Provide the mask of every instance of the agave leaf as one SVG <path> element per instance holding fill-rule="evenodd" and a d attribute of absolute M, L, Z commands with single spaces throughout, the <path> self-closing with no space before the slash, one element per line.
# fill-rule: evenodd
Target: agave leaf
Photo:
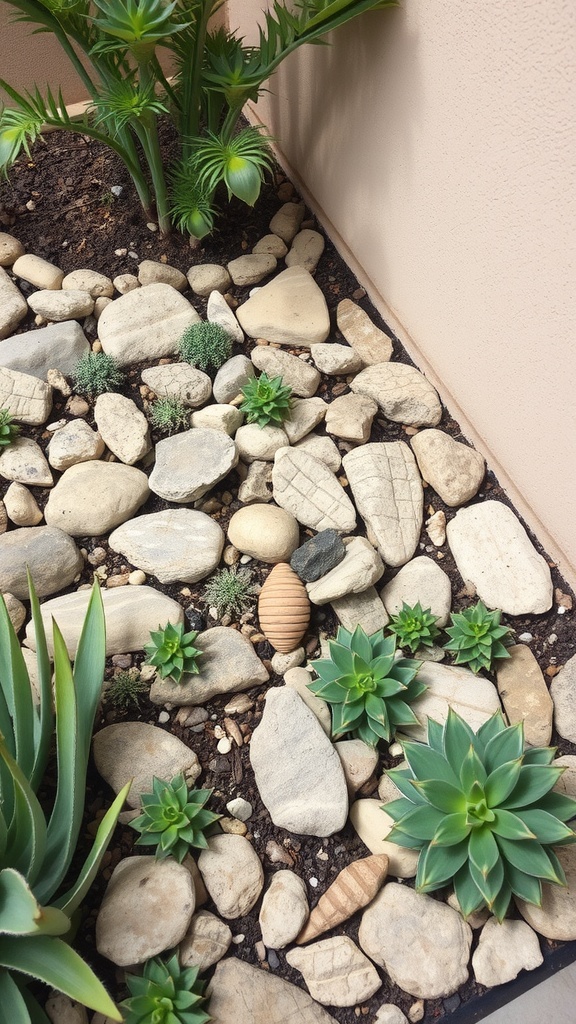
<path fill-rule="evenodd" d="M 453 814 L 464 813 L 466 810 L 466 798 L 461 789 L 441 780 L 435 779 L 416 781 L 414 784 L 418 791 L 423 794 L 431 805 L 441 811 L 447 814 Z"/>
<path fill-rule="evenodd" d="M 419 721 L 412 709 L 405 701 L 399 698 L 393 697 L 386 701 L 389 720 L 393 726 L 401 726 L 418 725 Z"/>
<path fill-rule="evenodd" d="M 521 899 L 532 904 L 541 905 L 542 892 L 540 879 L 529 873 L 522 871 L 507 861 L 505 868 L 505 874 L 506 880 L 513 893 Z"/>
<path fill-rule="evenodd" d="M 482 827 L 472 828 L 469 838 L 469 855 L 471 864 L 474 864 L 485 879 L 495 866 L 500 857 L 500 852 L 496 841 L 489 827 L 481 826 Z"/>
<path fill-rule="evenodd" d="M 492 912 L 500 924 L 502 923 L 511 901 L 512 893 L 510 886 L 505 882 L 504 882 L 492 905 Z"/>
<path fill-rule="evenodd" d="M 483 760 L 489 774 L 500 766 L 521 757 L 524 749 L 524 734 L 523 723 L 519 722 L 515 725 L 508 727 L 486 743 Z"/>
<path fill-rule="evenodd" d="M 486 770 L 481 760 L 473 747 L 470 747 L 462 762 L 460 773 L 460 779 L 462 788 L 465 792 L 469 792 L 475 783 L 479 783 L 483 786 L 486 781 Z"/>
<path fill-rule="evenodd" d="M 493 737 L 504 731 L 507 727 L 501 712 L 498 711 L 485 722 L 481 726 L 476 735 L 477 739 L 482 745 L 482 750 L 478 752 L 483 757 L 484 751 L 487 745 Z"/>
<path fill-rule="evenodd" d="M 471 875 L 469 863 L 466 861 L 455 874 L 454 879 L 454 888 L 462 914 L 466 918 L 476 911 L 483 903 L 482 896 Z"/>
<path fill-rule="evenodd" d="M 389 805 L 384 805 L 382 809 L 397 821 L 400 828 L 408 834 L 419 840 L 431 840 L 436 834 L 441 823 L 447 819 L 444 813 L 431 806 L 423 805 L 415 806 L 402 799 L 393 802 L 400 805 L 408 803 L 408 809 L 397 818 L 395 813 L 390 814 Z"/>
<path fill-rule="evenodd" d="M 517 816 L 523 820 L 527 827 L 533 832 L 536 839 L 543 844 L 555 844 L 575 836 L 574 832 L 549 812 L 537 808 L 535 809 L 521 809 L 517 811 Z"/>
<path fill-rule="evenodd" d="M 488 908 L 491 909 L 497 897 L 504 882 L 504 866 L 502 861 L 499 856 L 490 872 L 485 873 L 479 869 L 477 865 L 472 861 L 469 862 L 470 875 Z"/>
<path fill-rule="evenodd" d="M 522 771 L 522 756 L 516 759 L 502 764 L 490 773 L 485 782 L 485 788 L 486 800 L 489 807 L 493 808 L 505 806 L 505 802 L 517 785 Z"/>
<path fill-rule="evenodd" d="M 428 717 L 427 726 L 427 738 L 429 746 L 440 754 L 444 754 L 443 735 L 444 730 L 442 724 Z"/>
<path fill-rule="evenodd" d="M 503 856 L 508 863 L 524 872 L 541 878 L 547 881 L 564 884 L 563 879 L 558 876 L 556 865 L 551 862 L 547 852 L 536 839 L 512 841 L 497 836 L 496 840 Z"/>
<path fill-rule="evenodd" d="M 563 769 L 545 765 L 529 765 L 521 767 L 518 780 L 510 795 L 501 803 L 504 808 L 514 810 L 515 808 L 526 807 L 542 798 L 555 784 L 563 773 Z"/>
<path fill-rule="evenodd" d="M 529 839 L 537 838 L 519 816 L 502 808 L 499 808 L 494 811 L 495 816 L 494 821 L 491 825 L 492 831 L 497 835 L 510 840 Z"/>
<path fill-rule="evenodd" d="M 461 812 L 447 815 L 443 814 L 439 825 L 433 837 L 435 844 L 439 846 L 451 846 L 461 842 L 469 836 L 472 827 L 467 822 L 467 817 L 465 813 Z"/>
<path fill-rule="evenodd" d="M 0 715 L 0 726 L 8 749 L 16 759 L 26 778 L 31 776 L 34 764 L 34 729 L 32 724 L 37 714 L 34 708 L 28 674 L 22 653 L 3 598 L 0 595 L 0 683 L 4 698 Z"/>
<path fill-rule="evenodd" d="M 420 855 L 416 879 L 416 890 L 427 892 L 438 888 L 444 883 L 448 882 L 468 860 L 468 839 L 458 844 L 447 847 L 435 845 L 431 842 L 425 851 Z"/>
<path fill-rule="evenodd" d="M 564 794 L 553 791 L 544 795 L 538 802 L 538 807 L 552 814 L 564 822 L 568 822 L 576 817 L 576 800 Z"/>
<path fill-rule="evenodd" d="M 404 744 L 404 753 L 407 761 L 416 778 L 423 780 L 441 780 L 458 789 L 460 785 L 459 778 L 446 759 L 440 754 L 422 744 L 409 741 Z"/>
<path fill-rule="evenodd" d="M 355 663 L 354 653 L 349 649 L 331 640 L 329 644 L 331 658 L 342 674 L 354 674 L 354 661 Z"/>
<path fill-rule="evenodd" d="M 51 907 L 41 907 L 32 892 L 24 877 L 17 870 L 6 868 L 0 871 L 0 934 L 17 936 L 42 934 L 53 935 L 62 935 L 69 931 L 70 921 L 61 911 Z"/>
<path fill-rule="evenodd" d="M 370 663 L 374 656 L 371 641 L 361 626 L 358 624 L 353 633 L 350 643 L 351 650 L 362 658 L 364 662 Z"/>
<path fill-rule="evenodd" d="M 33 885 L 43 865 L 46 846 L 46 824 L 42 809 L 19 765 L 9 752 L 3 739 L 0 735 L 0 756 L 10 775 L 14 801 L 14 811 L 8 830 L 6 845 L 6 866 L 18 869 Z"/>
<path fill-rule="evenodd" d="M 122 1022 L 121 1015 L 92 970 L 70 946 L 61 939 L 47 936 L 21 937 L 17 943 L 6 937 L 0 935 L 0 965 L 10 970 L 17 971 L 37 979 L 64 993 L 73 999 L 115 1021 Z"/>
<path fill-rule="evenodd" d="M 417 791 L 414 785 L 414 777 L 410 769 L 396 768 L 387 771 L 386 773 L 403 795 L 413 803 L 422 804 L 427 802 L 425 797 Z"/>
<path fill-rule="evenodd" d="M 8 971 L 4 969 L 0 969 L 0 1005 L 2 1008 L 3 1019 L 11 1024 L 32 1024 L 26 1003 L 18 986 Z"/>
<path fill-rule="evenodd" d="M 556 752 L 556 748 L 552 747 L 534 747 L 525 750 L 523 756 L 523 762 L 525 765 L 532 764 L 550 764 L 554 759 Z"/>
<path fill-rule="evenodd" d="M 36 730 L 34 767 L 30 776 L 30 784 L 35 792 L 44 776 L 54 728 L 54 716 L 52 704 L 51 666 L 46 639 L 46 634 L 41 613 L 40 606 L 29 570 L 27 574 L 32 617 L 35 632 L 38 685 L 40 698 L 39 717 L 34 715 L 34 726 Z"/>

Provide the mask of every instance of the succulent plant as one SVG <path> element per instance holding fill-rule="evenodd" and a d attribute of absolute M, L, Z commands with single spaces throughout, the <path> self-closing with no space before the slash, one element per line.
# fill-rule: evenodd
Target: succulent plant
<path fill-rule="evenodd" d="M 157 399 L 150 407 L 149 416 L 152 427 L 163 433 L 170 435 L 189 427 L 190 411 L 179 398 L 168 396 Z"/>
<path fill-rule="evenodd" d="M 4 408 L 0 408 L 0 448 L 8 446 L 14 442 L 20 433 L 20 426 L 15 423 L 8 409 Z"/>
<path fill-rule="evenodd" d="M 161 678 L 171 677 L 177 684 L 181 681 L 183 674 L 199 674 L 199 669 L 195 660 L 203 653 L 192 645 L 198 635 L 196 631 L 185 633 L 183 623 L 177 624 L 168 623 L 163 629 L 160 625 L 158 631 L 150 631 L 151 642 L 145 645 L 143 649 L 148 656 L 147 662 L 157 668 Z"/>
<path fill-rule="evenodd" d="M 198 979 L 199 967 L 180 968 L 178 955 L 174 954 L 169 960 L 165 961 L 159 958 L 147 961 L 144 967 L 142 976 L 126 975 L 126 983 L 132 996 L 120 1004 L 125 1014 L 124 1018 L 125 1024 L 206 1024 L 211 1018 L 202 1007 L 206 1000 L 204 994 L 205 982 Z"/>
<path fill-rule="evenodd" d="M 80 393 L 92 396 L 118 390 L 124 382 L 124 377 L 114 357 L 101 352 L 89 352 L 79 358 L 72 376 L 75 390 Z"/>
<path fill-rule="evenodd" d="M 179 774 L 169 782 L 154 777 L 152 785 L 153 793 L 141 795 L 141 801 L 143 813 L 131 822 L 131 826 L 141 833 L 135 845 L 156 846 L 156 858 L 161 859 L 172 855 L 180 864 L 191 847 L 206 849 L 208 844 L 203 832 L 207 827 L 217 821 L 221 816 L 203 808 L 213 790 L 195 790 L 189 791 L 183 774 Z"/>
<path fill-rule="evenodd" d="M 387 629 L 396 635 L 398 644 L 402 648 L 407 648 L 413 653 L 421 646 L 432 646 L 440 631 L 436 625 L 436 616 L 432 615 L 430 608 L 423 610 L 420 603 L 410 606 L 403 602 L 401 610 L 395 615 L 391 616 Z"/>
<path fill-rule="evenodd" d="M 511 634 L 510 627 L 500 626 L 501 610 L 488 611 L 481 600 L 477 604 L 459 613 L 451 614 L 452 626 L 447 628 L 446 632 L 451 638 L 444 646 L 444 650 L 456 652 L 455 665 L 466 664 L 475 674 L 482 669 L 490 671 L 495 660 L 511 657 L 501 640 Z"/>
<path fill-rule="evenodd" d="M 234 567 L 218 570 L 208 582 L 204 590 L 204 602 L 215 607 L 219 615 L 226 614 L 239 614 L 246 610 L 250 603 L 249 598 L 257 591 L 252 582 L 252 577 L 249 569 Z"/>
<path fill-rule="evenodd" d="M 118 710 L 125 711 L 134 706 L 139 706 L 140 698 L 149 691 L 149 684 L 142 680 L 137 669 L 119 670 L 105 690 L 104 700 Z"/>
<path fill-rule="evenodd" d="M 268 424 L 279 425 L 289 416 L 292 390 L 289 386 L 283 384 L 283 380 L 280 375 L 270 379 L 263 371 L 259 377 L 250 379 L 241 389 L 244 399 L 239 409 L 246 414 L 247 423 L 255 423 L 262 428 Z"/>
<path fill-rule="evenodd" d="M 576 833 L 564 823 L 576 817 L 576 800 L 552 791 L 564 769 L 551 765 L 555 748 L 524 748 L 523 724 L 507 726 L 499 711 L 474 732 L 451 708 L 445 725 L 428 720 L 428 744 L 405 742 L 403 746 L 408 768 L 390 770 L 389 775 L 403 795 L 382 808 L 396 821 L 386 840 L 420 851 L 415 888 L 428 893 L 452 882 L 462 911 L 466 917 L 485 904 L 501 922 L 513 894 L 530 903 L 541 905 L 541 881 L 566 885 L 563 870 L 552 847 L 576 842 Z"/>
<path fill-rule="evenodd" d="M 179 351 L 182 360 L 204 371 L 211 367 L 217 371 L 232 354 L 232 340 L 229 334 L 219 324 L 203 321 L 191 325 L 185 330 L 179 344 Z"/>
<path fill-rule="evenodd" d="M 398 725 L 417 724 L 417 719 L 409 705 L 427 688 L 415 678 L 421 663 L 412 659 L 396 658 L 396 636 L 384 637 L 382 629 L 368 636 L 359 624 L 352 633 L 342 627 L 338 628 L 336 640 L 329 642 L 330 658 L 313 661 L 312 665 L 319 677 L 308 685 L 314 693 L 332 705 L 332 731 L 335 736 L 348 732 L 375 747 L 381 738 L 389 742 Z"/>

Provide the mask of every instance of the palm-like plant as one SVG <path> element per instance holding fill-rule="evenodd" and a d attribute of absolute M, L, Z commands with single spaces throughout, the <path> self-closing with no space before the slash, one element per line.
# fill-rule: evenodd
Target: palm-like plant
<path fill-rule="evenodd" d="M 81 79 L 93 105 L 85 117 L 73 121 L 67 113 L 60 93 L 34 91 L 19 93 L 1 79 L 0 84 L 15 106 L 0 113 L 0 171 L 6 172 L 22 150 L 28 151 L 44 124 L 86 135 L 113 148 L 129 171 L 148 219 L 156 212 L 161 232 L 167 232 L 173 224 L 201 239 L 213 229 L 215 191 L 222 181 L 231 194 L 252 205 L 258 196 L 263 178 L 270 164 L 266 138 L 256 128 L 237 129 L 241 110 L 248 99 L 256 100 L 268 78 L 291 52 L 303 44 L 320 42 L 326 34 L 364 12 L 397 5 L 395 0 L 298 0 L 297 4 L 276 0 L 264 15 L 257 46 L 249 46 L 231 32 L 210 27 L 210 19 L 226 0 L 109 0 L 2 0 L 16 11 L 15 19 L 35 26 L 35 31 L 52 33 L 58 40 Z M 161 116 L 170 116 L 180 136 L 180 160 L 166 173 L 156 126 Z M 158 60 L 158 47 L 170 50 L 176 65 L 176 76 L 168 81 Z"/>

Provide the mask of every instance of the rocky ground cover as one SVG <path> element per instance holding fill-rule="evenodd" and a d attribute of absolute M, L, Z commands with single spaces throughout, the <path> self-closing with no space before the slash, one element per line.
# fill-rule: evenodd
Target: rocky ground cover
<path fill-rule="evenodd" d="M 88 804 L 92 824 L 111 793 L 135 776 L 123 824 L 95 890 L 82 944 L 121 997 L 124 969 L 178 946 L 183 964 L 200 964 L 210 977 L 210 1012 L 217 1024 L 350 1023 L 358 1018 L 379 1024 L 438 1019 L 484 990 L 537 967 L 556 942 L 576 938 L 576 855 L 572 846 L 560 851 L 569 889 L 547 887 L 541 910 L 520 902 L 503 925 L 483 913 L 465 923 L 449 888 L 429 897 L 413 891 L 417 854 L 385 840 L 393 821 L 381 808 L 398 794 L 383 770 L 402 761 L 400 745 L 374 750 L 358 739 L 332 738 L 330 708 L 309 691 L 310 661 L 324 651 L 338 624 L 374 633 L 405 603 L 431 609 L 440 627 L 480 598 L 514 630 L 510 656 L 490 678 L 453 665 L 439 645 L 417 652 L 427 690 L 413 705 L 420 723 L 406 732 L 424 740 L 427 716 L 443 721 L 451 705 L 475 728 L 501 707 L 511 723 L 523 720 L 530 745 L 559 744 L 563 791 L 576 796 L 576 647 L 570 590 L 525 528 L 478 453 L 468 445 L 437 394 L 390 335 L 286 181 L 281 181 L 235 242 L 225 236 L 192 252 L 182 240 L 166 241 L 99 204 L 99 223 L 79 221 L 75 198 L 62 237 L 41 228 L 51 198 L 30 187 L 31 163 L 6 193 L 0 247 L 0 400 L 22 427 L 21 436 L 0 454 L 0 582 L 33 674 L 35 637 L 28 613 L 25 565 L 30 565 L 47 627 L 54 616 L 73 655 L 94 576 L 102 584 L 109 656 L 99 731 L 94 736 L 94 788 Z M 129 826 L 154 775 L 168 780 L 182 771 L 189 784 L 215 788 L 209 806 L 223 816 L 208 849 L 181 865 L 140 855 Z M 304 584 L 311 608 L 310 626 L 294 651 L 276 651 L 258 616 L 257 595 L 278 563 L 289 563 Z M 175 683 L 144 663 L 149 632 L 168 622 L 198 631 L 199 672 Z M 246 423 L 239 408 L 241 388 L 262 371 L 292 387 L 290 417 L 277 427 Z M 234 353 L 215 373 L 178 361 L 178 344 L 185 328 L 204 319 L 225 327 Z M 121 390 L 90 398 L 73 388 L 77 360 L 90 351 L 113 355 L 125 376 Z M 243 568 L 251 584 L 244 608 L 215 606 L 205 590 L 222 566 Z M 159 397 L 177 397 L 187 408 L 190 422 L 169 437 L 150 422 Z M 56 1004 L 55 1021 L 84 1020 L 83 1011 Z M 119 679 L 137 695 L 125 707 L 113 702 Z"/>

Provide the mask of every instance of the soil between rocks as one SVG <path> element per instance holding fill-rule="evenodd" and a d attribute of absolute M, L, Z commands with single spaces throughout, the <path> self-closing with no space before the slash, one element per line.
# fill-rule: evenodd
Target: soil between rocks
<path fill-rule="evenodd" d="M 11 231 L 29 251 L 49 260 L 68 272 L 85 266 L 111 277 L 136 271 L 143 258 L 165 262 L 185 272 L 194 264 L 207 262 L 223 264 L 251 249 L 268 230 L 269 221 L 283 201 L 299 198 L 279 170 L 274 183 L 266 186 L 254 210 L 234 200 L 218 221 L 216 233 L 194 249 L 178 233 L 164 239 L 148 228 L 125 168 L 113 154 L 86 137 L 51 132 L 34 146 L 31 158 L 22 157 L 11 172 L 10 181 L 0 185 L 0 230 Z M 294 870 L 305 879 L 312 906 L 345 865 L 369 853 L 350 825 L 329 839 L 293 835 L 273 825 L 255 786 L 247 744 L 225 756 L 217 753 L 214 725 L 222 720 L 228 696 L 206 703 L 210 718 L 204 725 L 187 730 L 175 723 L 176 708 L 165 726 L 197 752 L 203 771 L 198 784 L 215 790 L 209 806 L 226 815 L 225 802 L 240 794 L 254 805 L 248 835 L 264 865 L 267 886 L 272 873 L 283 865 L 272 865 L 265 852 L 270 839 L 281 845 Z M 556 599 L 549 613 L 502 620 L 519 634 L 530 631 L 534 638 L 530 646 L 548 680 L 576 651 L 576 638 L 571 609 L 562 614 Z M 121 973 L 97 953 L 94 946 L 94 922 L 107 881 L 118 860 L 132 853 L 136 832 L 120 825 L 86 904 L 86 914 L 77 936 L 77 945 L 118 999 L 125 997 Z M 412 362 L 374 308 L 328 238 L 315 277 L 330 307 L 333 340 L 342 340 L 336 330 L 335 311 L 339 300 L 352 297 L 393 340 L 395 361 Z M 245 937 L 231 948 L 235 955 L 305 988 L 301 974 L 287 966 L 282 950 L 262 963 L 254 946 L 261 938 L 258 922 L 259 902 L 249 916 L 230 922 L 234 935 Z M 350 1024 L 363 1018 L 370 1022 L 381 1003 L 394 1002 L 407 1014 L 415 1001 L 380 972 L 384 986 L 364 1005 L 345 1009 L 325 1007 L 340 1024 Z M 92 767 L 88 785 L 85 832 L 76 859 L 81 864 L 97 822 L 111 802 L 111 794 Z M 154 587 L 179 601 L 189 611 L 195 629 L 215 625 L 202 598 L 205 582 L 187 587 L 153 582 Z M 218 507 L 211 513 L 225 531 L 231 515 L 241 506 L 236 497 L 239 480 L 235 470 L 209 493 Z M 423 1021 L 436 1021 L 487 991 L 471 980 L 447 1000 L 426 1000 Z M 123 714 L 104 701 L 95 728 L 126 718 L 157 723 L 160 709 L 142 698 L 138 706 Z M 315 609 L 305 643 L 309 658 L 319 654 L 319 632 L 334 636 L 338 622 L 328 606 Z M 441 565 L 452 581 L 453 612 L 471 603 L 446 544 Z M 108 577 L 134 568 L 108 549 L 105 538 L 76 538 L 89 554 L 95 547 L 105 547 Z M 247 691 L 255 704 L 249 712 L 233 716 L 248 738 L 261 717 L 265 690 Z M 409 439 L 402 425 L 376 419 L 370 441 Z M 473 503 L 488 497 L 511 504 L 490 471 Z M 143 407 L 139 386 L 141 366 L 131 366 L 124 393 Z M 345 389 L 336 378 L 323 377 L 317 393 L 328 403 Z M 382 769 L 399 763 L 383 750 L 378 772 L 359 793 L 373 796 Z M 440 427 L 459 441 L 467 441 L 445 408 Z M 425 506 L 454 515 L 429 487 L 425 492 Z M 141 515 L 173 506 L 152 494 L 140 511 Z M 554 586 L 563 594 L 575 598 L 549 558 Z M 250 564 L 256 582 L 263 583 L 271 567 L 253 560 Z M 254 646 L 269 669 L 274 650 L 266 640 Z M 356 941 L 360 914 L 338 929 Z M 65 400 L 56 391 L 51 421 L 57 421 L 64 413 Z M 51 435 L 47 431 L 24 428 L 44 449 Z M 576 747 L 554 735 L 560 753 L 576 753 Z M 437 554 L 423 531 L 419 553 Z M 539 937 L 545 957 L 560 944 Z M 30 313 L 17 333 L 34 328 L 34 314 Z M 124 656 L 125 666 L 141 664 L 143 655 Z M 204 316 L 206 301 L 193 295 L 193 305 Z M 231 288 L 239 303 L 245 300 L 249 289 Z M 33 490 L 41 509 L 50 491 Z M 86 561 L 82 582 L 92 582 L 92 566 Z M 107 679 L 111 679 L 120 661 L 108 662 Z M 0 478 L 0 498 L 9 484 Z M 111 190 L 114 185 L 123 188 L 117 199 Z M 536 538 L 530 536 L 537 549 L 546 557 Z M 271 685 L 280 685 L 280 677 L 271 676 Z M 20 281 L 24 293 L 35 290 Z M 382 583 L 397 571 L 388 569 Z M 235 346 L 234 353 L 250 349 Z M 91 411 L 86 420 L 94 425 Z"/>

